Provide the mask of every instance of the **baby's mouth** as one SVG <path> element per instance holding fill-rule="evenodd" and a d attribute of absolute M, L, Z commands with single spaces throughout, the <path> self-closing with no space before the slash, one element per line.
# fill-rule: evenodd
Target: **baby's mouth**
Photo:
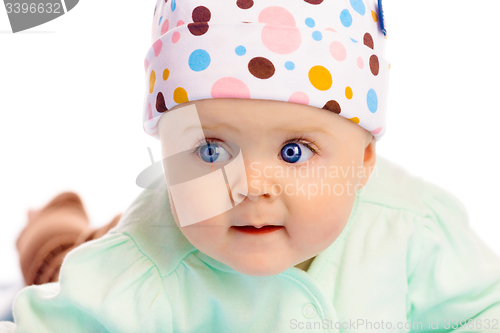
<path fill-rule="evenodd" d="M 277 231 L 284 229 L 284 226 L 274 225 L 268 225 L 256 226 L 248 225 L 246 226 L 234 226 L 230 227 L 233 228 L 238 231 L 244 233 L 257 235 L 261 234 L 265 234 Z"/>

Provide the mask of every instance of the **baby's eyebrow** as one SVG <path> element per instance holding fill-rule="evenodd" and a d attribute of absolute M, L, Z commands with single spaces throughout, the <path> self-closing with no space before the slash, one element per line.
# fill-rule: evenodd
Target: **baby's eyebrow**
<path fill-rule="evenodd" d="M 221 128 L 226 128 L 234 131 L 239 133 L 240 131 L 235 127 L 231 125 L 223 123 L 220 124 L 212 126 L 203 126 L 201 127 L 202 129 L 213 130 L 217 130 Z M 190 126 L 186 128 L 185 129 L 183 132 L 184 133 L 192 129 L 198 129 L 199 131 L 200 127 L 199 126 Z"/>
<path fill-rule="evenodd" d="M 298 133 L 318 132 L 320 132 L 325 134 L 332 135 L 325 130 L 321 128 L 315 127 L 308 127 L 306 128 L 276 128 L 273 130 L 278 131 L 282 131 Z"/>
<path fill-rule="evenodd" d="M 288 128 L 278 127 L 271 130 L 276 131 L 296 133 L 303 133 L 320 132 L 329 135 L 332 133 L 328 133 L 325 129 L 317 127 L 295 128 Z M 233 126 L 225 123 L 221 123 L 216 125 L 210 126 L 202 126 L 202 129 L 211 130 L 218 130 L 222 128 L 232 130 L 240 134 L 240 130 Z M 183 133 L 187 132 L 188 130 L 195 129 L 201 129 L 197 126 L 190 126 L 185 129 Z"/>

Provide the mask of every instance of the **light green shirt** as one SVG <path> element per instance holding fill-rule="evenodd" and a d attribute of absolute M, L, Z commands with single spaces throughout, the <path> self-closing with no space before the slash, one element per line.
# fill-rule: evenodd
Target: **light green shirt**
<path fill-rule="evenodd" d="M 144 190 L 124 213 L 119 224 L 103 237 L 83 244 L 69 253 L 62 264 L 59 282 L 26 287 L 18 293 L 13 306 L 14 323 L 0 322 L 0 332 L 72 332 L 365 332 L 500 332 L 500 259 L 477 236 L 469 226 L 463 205 L 451 194 L 429 183 L 408 174 L 402 169 L 379 156 L 376 167 L 364 191 L 358 193 L 349 221 L 340 236 L 329 248 L 317 255 L 307 272 L 292 267 L 277 275 L 264 277 L 247 276 L 204 254 L 191 245 L 177 227 L 172 215 L 166 190 Z M 469 321 L 468 326 L 453 330 L 460 322 Z"/>

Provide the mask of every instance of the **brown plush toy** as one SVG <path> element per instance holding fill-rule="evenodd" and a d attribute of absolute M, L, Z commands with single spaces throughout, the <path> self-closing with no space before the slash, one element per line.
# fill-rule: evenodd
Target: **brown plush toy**
<path fill-rule="evenodd" d="M 58 281 L 59 270 L 66 254 L 73 249 L 83 243 L 100 237 L 117 224 L 120 219 L 121 213 L 114 217 L 111 222 L 99 228 L 90 228 L 89 220 L 80 197 L 74 192 L 65 192 L 58 195 L 41 209 L 28 211 L 28 223 L 19 235 L 16 243 L 22 272 L 26 285 L 40 284 Z"/>

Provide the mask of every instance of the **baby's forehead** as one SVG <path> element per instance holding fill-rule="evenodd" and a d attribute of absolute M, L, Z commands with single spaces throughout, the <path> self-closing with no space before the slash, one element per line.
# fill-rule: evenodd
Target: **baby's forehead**
<path fill-rule="evenodd" d="M 345 123 L 346 119 L 330 108 L 320 108 L 302 104 L 289 102 L 271 100 L 233 99 L 213 99 L 211 100 L 202 100 L 194 103 L 200 117 L 200 121 L 207 125 L 217 126 L 222 127 L 226 124 L 239 128 L 243 131 L 250 131 L 255 127 L 270 128 L 280 131 L 286 130 L 300 132 L 306 132 L 320 130 L 324 131 L 334 126 L 340 126 L 340 124 Z"/>
<path fill-rule="evenodd" d="M 256 140 L 273 142 L 290 140 L 296 138 L 300 138 L 313 142 L 317 141 L 329 146 L 332 140 L 341 143 L 365 138 L 366 131 L 355 123 L 327 109 L 283 101 L 250 99 L 207 99 L 192 101 L 169 111 L 163 115 L 164 120 L 160 122 L 159 129 L 165 142 L 167 134 L 169 140 L 179 139 L 178 135 L 183 136 L 193 136 L 194 130 L 198 139 L 204 137 L 216 137 L 221 140 L 235 140 L 240 143 Z"/>

